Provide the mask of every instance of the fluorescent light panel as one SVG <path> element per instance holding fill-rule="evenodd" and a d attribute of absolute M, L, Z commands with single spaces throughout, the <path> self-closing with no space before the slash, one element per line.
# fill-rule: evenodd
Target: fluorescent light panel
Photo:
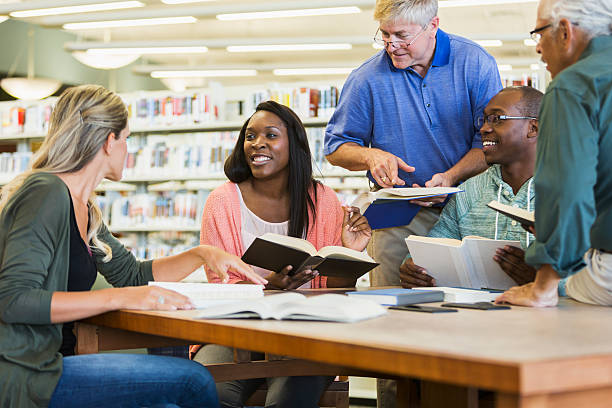
<path fill-rule="evenodd" d="M 508 64 L 499 64 L 498 67 L 498 69 L 500 72 L 505 71 L 511 71 L 513 68 L 513 66 Z"/>
<path fill-rule="evenodd" d="M 533 39 L 529 38 L 524 40 L 524 45 L 527 46 L 536 46 L 537 44 Z"/>
<path fill-rule="evenodd" d="M 194 23 L 198 20 L 192 16 L 182 16 L 180 17 L 150 18 L 146 19 L 117 20 L 75 23 L 68 23 L 63 25 L 63 28 L 67 30 L 80 30 L 91 29 L 106 28 L 127 27 L 144 26 L 168 24 L 177 24 Z"/>
<path fill-rule="evenodd" d="M 347 75 L 355 69 L 355 67 L 342 67 L 340 68 L 306 68 L 284 69 L 274 69 L 272 74 L 279 76 L 286 76 L 309 75 Z"/>
<path fill-rule="evenodd" d="M 38 9 L 27 10 L 11 12 L 10 16 L 19 18 L 34 17 L 57 15 L 92 12 L 97 11 L 105 11 L 110 10 L 143 7 L 144 3 L 137 1 L 124 1 L 120 2 L 116 2 L 82 5 L 61 7 Z"/>
<path fill-rule="evenodd" d="M 483 47 L 499 47 L 503 46 L 503 42 L 500 40 L 477 40 L 475 42 Z"/>
<path fill-rule="evenodd" d="M 195 3 L 204 2 L 217 1 L 215 0 L 161 0 L 162 3 L 169 4 L 176 4 Z"/>
<path fill-rule="evenodd" d="M 165 54 L 181 54 L 204 53 L 208 51 L 208 48 L 204 46 L 179 46 L 175 47 L 144 47 L 122 48 L 92 48 L 85 51 L 89 54 L 96 55 L 130 55 L 137 54 L 142 55 Z"/>
<path fill-rule="evenodd" d="M 281 10 L 261 12 L 235 13 L 227 14 L 220 14 L 216 16 L 217 19 L 226 21 L 231 20 L 246 20 L 257 19 L 280 18 L 292 17 L 315 16 L 328 15 L 351 14 L 360 13 L 361 9 L 359 7 L 352 6 L 348 7 L 339 7 L 321 8 L 307 9 L 285 10 Z"/>
<path fill-rule="evenodd" d="M 347 43 L 340 43 L 336 44 L 289 44 L 267 45 L 257 45 L 235 46 L 229 46 L 225 48 L 229 52 L 262 52 L 285 51 L 308 51 L 315 50 L 319 51 L 324 50 L 348 50 L 352 49 L 352 45 Z"/>
<path fill-rule="evenodd" d="M 257 70 L 196 70 L 174 71 L 163 71 L 152 71 L 150 75 L 154 78 L 186 78 L 209 77 L 236 77 L 257 76 Z"/>
<path fill-rule="evenodd" d="M 537 63 L 533 64 L 530 64 L 530 69 L 534 71 L 538 71 L 545 67 L 546 66 L 541 65 Z"/>
<path fill-rule="evenodd" d="M 448 0 L 444 1 L 439 1 L 438 8 L 455 7 L 477 6 L 488 5 L 511 4 L 533 3 L 537 3 L 539 0 Z"/>

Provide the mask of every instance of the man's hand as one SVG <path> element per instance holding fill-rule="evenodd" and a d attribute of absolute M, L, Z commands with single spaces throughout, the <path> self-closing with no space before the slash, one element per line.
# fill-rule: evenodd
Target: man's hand
<path fill-rule="evenodd" d="M 404 181 L 398 177 L 398 168 L 406 172 L 414 172 L 415 168 L 407 164 L 400 158 L 392 154 L 376 148 L 369 148 L 366 160 L 367 166 L 375 181 L 380 187 L 386 188 L 390 188 L 397 184 L 401 186 L 406 185 Z"/>
<path fill-rule="evenodd" d="M 437 286 L 434 278 L 427 274 L 426 269 L 415 264 L 411 257 L 400 266 L 400 284 L 405 288 Z"/>
<path fill-rule="evenodd" d="M 531 282 L 535 279 L 536 269 L 525 263 L 525 253 L 522 249 L 511 246 L 505 246 L 502 248 L 498 248 L 493 258 L 500 266 L 517 284 L 522 285 Z"/>
<path fill-rule="evenodd" d="M 496 298 L 495 303 L 508 303 L 525 306 L 536 307 L 553 307 L 557 305 L 558 301 L 558 285 L 560 278 L 558 274 L 550 265 L 546 264 L 541 267 L 537 272 L 535 281 L 522 286 L 513 287 Z"/>

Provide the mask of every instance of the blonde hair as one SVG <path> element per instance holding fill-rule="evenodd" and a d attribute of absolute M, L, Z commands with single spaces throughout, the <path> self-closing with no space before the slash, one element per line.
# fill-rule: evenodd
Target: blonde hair
<path fill-rule="evenodd" d="M 118 140 L 121 131 L 127 126 L 127 109 L 119 96 L 101 86 L 93 85 L 83 85 L 67 89 L 59 98 L 51 114 L 49 130 L 40 148 L 33 157 L 30 169 L 18 176 L 2 188 L 0 195 L 0 212 L 4 207 L 10 198 L 23 184 L 26 179 L 33 174 L 42 172 L 58 174 L 78 171 L 90 162 L 106 142 L 108 136 L 112 131 Z M 97 234 L 103 222 L 101 212 L 94 192 L 88 200 L 89 222 L 86 240 L 93 242 L 93 247 L 105 253 L 103 261 L 108 263 L 112 258 L 112 252 L 109 245 L 98 239 Z"/>
<path fill-rule="evenodd" d="M 402 20 L 411 24 L 416 24 L 422 26 L 426 25 L 437 15 L 438 9 L 438 0 L 377 0 L 374 12 L 374 19 L 382 23 L 387 22 L 394 22 L 398 20 Z"/>

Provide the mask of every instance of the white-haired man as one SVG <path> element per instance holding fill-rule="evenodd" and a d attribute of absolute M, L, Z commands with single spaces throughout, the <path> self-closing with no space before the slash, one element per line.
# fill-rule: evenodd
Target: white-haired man
<path fill-rule="evenodd" d="M 470 40 L 446 33 L 439 29 L 438 0 L 377 0 L 373 17 L 380 22 L 374 39 L 385 48 L 352 72 L 343 87 L 338 106 L 326 129 L 324 151 L 330 163 L 352 170 L 368 170 L 368 176 L 378 187 L 409 186 L 452 186 L 486 169 L 477 121 L 487 103 L 502 88 L 496 61 L 481 47 Z M 422 208 L 408 226 L 376 230 L 367 251 L 381 264 L 371 275 L 373 285 L 399 285 L 399 269 L 408 251 L 403 239 L 411 234 L 426 235 L 438 219 L 444 198 L 421 201 Z"/>
<path fill-rule="evenodd" d="M 612 0 L 541 0 L 538 8 L 536 26 L 532 33 L 538 42 L 537 50 L 554 78 L 545 94 L 540 113 L 540 134 L 538 143 L 534 183 L 537 199 L 535 211 L 536 240 L 526 252 L 526 261 L 538 268 L 535 281 L 530 284 L 513 288 L 501 295 L 496 301 L 529 306 L 555 306 L 558 300 L 557 287 L 560 278 L 570 276 L 565 283 L 565 294 L 581 302 L 612 306 L 612 163 L 610 159 L 612 151 Z M 590 248 L 586 248 L 585 242 L 590 242 Z"/>
<path fill-rule="evenodd" d="M 378 187 L 411 186 L 452 186 L 486 169 L 477 122 L 489 100 L 502 89 L 496 61 L 483 48 L 471 41 L 439 30 L 438 0 L 377 0 L 373 16 L 380 23 L 374 40 L 385 48 L 351 73 L 343 87 L 338 106 L 326 129 L 324 152 L 330 163 L 352 170 L 368 170 L 368 176 Z M 408 225 L 375 230 L 367 250 L 380 264 L 370 275 L 373 286 L 400 285 L 400 267 L 408 252 L 404 240 L 409 234 L 426 235 L 439 218 L 444 198 L 421 201 L 422 207 Z M 378 406 L 394 406 L 395 391 L 379 387 Z"/>

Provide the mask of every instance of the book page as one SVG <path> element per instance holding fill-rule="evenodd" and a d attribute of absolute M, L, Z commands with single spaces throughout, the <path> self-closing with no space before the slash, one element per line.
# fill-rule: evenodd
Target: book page
<path fill-rule="evenodd" d="M 289 320 L 314 320 L 344 322 L 353 322 L 368 319 L 386 314 L 385 308 L 378 304 L 367 299 L 357 299 L 345 295 L 335 294 L 324 294 L 322 295 L 311 296 L 301 300 L 284 304 L 284 307 L 281 315 L 282 319 Z"/>
<path fill-rule="evenodd" d="M 367 253 L 354 250 L 353 249 L 340 246 L 327 246 L 322 248 L 318 251 L 318 255 L 325 258 L 327 257 L 336 259 L 357 260 L 374 263 L 375 262 Z"/>
<path fill-rule="evenodd" d="M 509 245 L 521 248 L 520 241 L 497 240 L 467 237 L 464 239 L 466 248 L 474 266 L 474 271 L 479 279 L 478 288 L 488 288 L 504 290 L 517 285 L 517 283 L 505 273 L 501 267 L 493 258 L 497 249 Z"/>
<path fill-rule="evenodd" d="M 269 295 L 259 299 L 243 301 L 216 306 L 205 309 L 196 316 L 196 318 L 206 319 L 209 318 L 241 318 L 258 317 L 262 319 L 274 318 L 278 319 L 285 307 L 284 303 L 294 302 L 306 297 L 301 294 L 292 292 L 273 295 Z"/>
<path fill-rule="evenodd" d="M 316 254 L 316 249 L 311 243 L 306 240 L 294 237 L 271 233 L 266 233 L 257 238 L 276 243 L 308 253 L 312 256 Z"/>
<path fill-rule="evenodd" d="M 235 302 L 246 299 L 254 299 L 263 298 L 264 294 L 262 285 L 248 284 L 234 285 L 224 284 L 202 283 L 172 282 L 151 281 L 147 284 L 150 286 L 156 286 L 175 291 L 185 296 L 187 296 L 196 309 L 200 309 L 217 305 Z"/>
<path fill-rule="evenodd" d="M 360 213 L 364 215 L 365 211 L 369 206 L 375 199 L 375 193 L 367 192 L 363 192 L 358 195 L 353 201 L 350 205 L 360 209 Z"/>
<path fill-rule="evenodd" d="M 529 225 L 534 225 L 535 221 L 535 216 L 534 212 L 528 211 L 524 209 L 515 207 L 509 205 L 503 204 L 497 201 L 493 200 L 486 205 L 495 210 L 500 212 L 505 215 L 524 224 Z"/>
<path fill-rule="evenodd" d="M 438 285 L 445 286 L 464 286 L 467 278 L 459 273 L 464 269 L 462 257 L 460 250 L 461 242 L 457 240 L 440 238 L 442 239 L 415 236 L 411 235 L 405 240 L 411 255 L 415 264 L 426 269 L 428 274 L 435 278 Z"/>
<path fill-rule="evenodd" d="M 456 193 L 462 191 L 458 188 L 454 187 L 433 187 L 429 188 L 419 187 L 404 187 L 402 188 L 384 188 L 379 190 L 374 193 L 377 199 L 396 199 L 398 198 L 403 199 L 408 198 L 412 199 Z"/>

